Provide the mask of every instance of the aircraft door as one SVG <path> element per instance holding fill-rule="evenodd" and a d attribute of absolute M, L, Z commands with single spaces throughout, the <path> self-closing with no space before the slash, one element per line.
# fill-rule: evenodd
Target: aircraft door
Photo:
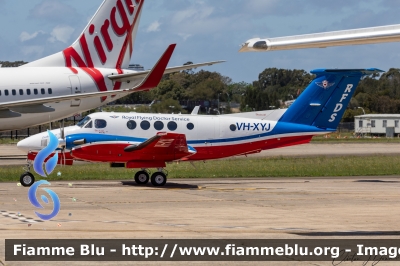
<path fill-rule="evenodd" d="M 207 142 L 207 151 L 209 155 L 218 155 L 220 142 L 219 144 L 214 141 L 220 139 L 220 131 L 219 133 L 220 127 L 219 122 L 219 118 L 215 117 L 207 116 L 207 120 L 209 121 L 208 132 L 208 138 L 209 142 Z M 214 157 L 215 156 L 211 157 L 214 158 Z"/>
<path fill-rule="evenodd" d="M 78 76 L 76 75 L 72 76 L 69 76 L 69 78 L 71 86 L 71 94 L 77 94 L 81 93 L 81 84 Z M 81 106 L 80 105 L 81 100 L 77 100 L 73 99 L 75 100 L 71 100 L 71 107 Z"/>

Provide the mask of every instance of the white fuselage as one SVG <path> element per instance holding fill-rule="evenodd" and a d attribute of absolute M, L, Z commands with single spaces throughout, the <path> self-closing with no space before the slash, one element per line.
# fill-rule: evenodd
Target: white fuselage
<path fill-rule="evenodd" d="M 0 103 L 15 101 L 21 101 L 49 97 L 73 95 L 83 93 L 97 92 L 99 91 L 93 79 L 86 73 L 78 68 L 78 74 L 74 74 L 68 67 L 20 67 L 18 68 L 0 68 Z M 124 96 L 124 95 L 109 97 L 102 102 L 101 97 L 89 98 L 84 99 L 58 102 L 53 102 L 44 105 L 56 109 L 52 112 L 40 113 L 23 113 L 20 117 L 6 118 L 0 118 L 0 131 L 26 128 L 31 126 L 38 125 L 61 119 L 85 111 L 101 106 Z M 114 69 L 98 69 L 103 75 L 107 90 L 112 90 L 114 86 L 113 82 L 106 77 L 118 72 Z M 121 89 L 132 88 L 135 84 L 121 83 Z M 136 71 L 125 70 L 124 73 L 133 73 Z"/>

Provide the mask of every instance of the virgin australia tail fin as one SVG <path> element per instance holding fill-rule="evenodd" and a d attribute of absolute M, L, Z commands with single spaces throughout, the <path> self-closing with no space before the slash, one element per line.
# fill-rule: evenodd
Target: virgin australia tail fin
<path fill-rule="evenodd" d="M 317 76 L 293 104 L 292 104 L 279 121 L 293 123 L 315 126 L 320 128 L 329 129 L 336 129 L 357 87 L 359 82 L 363 76 L 372 74 L 378 72 L 384 72 L 378 69 L 331 69 L 317 69 L 310 72 Z"/>
<path fill-rule="evenodd" d="M 69 47 L 63 51 L 25 65 L 23 67 L 29 67 L 66 66 L 71 68 L 75 67 L 86 68 L 108 68 L 119 69 L 128 68 L 138 27 L 144 0 L 104 0 L 103 2 L 78 39 Z"/>

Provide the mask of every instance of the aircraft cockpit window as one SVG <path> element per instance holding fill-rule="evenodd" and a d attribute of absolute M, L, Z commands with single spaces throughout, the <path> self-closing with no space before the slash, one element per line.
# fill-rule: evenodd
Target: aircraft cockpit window
<path fill-rule="evenodd" d="M 131 120 L 127 122 L 127 125 L 128 129 L 133 130 L 135 129 L 137 125 L 135 121 Z"/>
<path fill-rule="evenodd" d="M 77 125 L 78 126 L 82 128 L 82 127 L 90 120 L 92 119 L 88 116 L 85 117 L 85 118 L 80 121 Z"/>
<path fill-rule="evenodd" d="M 143 130 L 148 130 L 150 127 L 150 123 L 147 121 L 142 121 L 140 125 Z"/>
<path fill-rule="evenodd" d="M 106 127 L 107 125 L 107 124 L 106 120 L 100 119 L 96 119 L 95 122 L 95 128 L 100 129 L 102 129 Z"/>
<path fill-rule="evenodd" d="M 91 121 L 84 127 L 87 128 L 92 128 L 93 126 L 93 122 Z"/>
<path fill-rule="evenodd" d="M 168 123 L 167 126 L 170 131 L 175 131 L 177 129 L 177 125 L 176 122 L 171 121 L 171 122 Z"/>
<path fill-rule="evenodd" d="M 193 130 L 194 128 L 194 124 L 193 123 L 189 123 L 188 122 L 187 127 L 189 130 Z"/>
<path fill-rule="evenodd" d="M 154 128 L 159 131 L 163 129 L 164 127 L 164 126 L 163 122 L 159 121 L 156 121 L 154 124 Z"/>

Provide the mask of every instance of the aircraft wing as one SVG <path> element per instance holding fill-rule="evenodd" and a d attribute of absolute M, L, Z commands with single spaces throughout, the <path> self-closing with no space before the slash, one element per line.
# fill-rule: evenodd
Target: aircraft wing
<path fill-rule="evenodd" d="M 261 52 L 272 51 L 287 50 L 311 48 L 323 48 L 337 46 L 371 44 L 391 42 L 396 42 L 400 41 L 400 24 L 396 25 L 393 25 L 356 29 L 337 31 L 300 35 L 261 39 L 259 38 L 250 39 L 243 44 L 239 52 Z"/>
<path fill-rule="evenodd" d="M 70 100 L 79 100 L 87 98 L 108 96 L 117 95 L 127 95 L 134 92 L 147 91 L 155 87 L 159 84 L 174 50 L 177 44 L 171 44 L 164 53 L 156 64 L 143 78 L 144 78 L 140 84 L 130 89 L 107 91 L 103 92 L 85 93 L 71 95 L 50 97 L 35 99 L 16 101 L 12 101 L 8 102 L 0 103 L 0 112 L 8 111 L 6 109 L 12 110 L 7 112 L 12 113 L 14 107 L 16 113 L 21 112 L 42 112 L 39 110 L 46 110 L 47 106 L 43 106 L 43 104 L 50 103 L 65 101 Z"/>
<path fill-rule="evenodd" d="M 147 166 L 143 168 L 148 168 L 148 163 L 152 164 L 163 165 L 167 162 L 181 160 L 190 156 L 196 153 L 195 150 L 187 145 L 185 134 L 159 132 L 160 133 L 137 145 L 132 145 L 131 143 L 124 141 L 105 141 L 93 142 L 72 148 L 71 154 L 73 158 L 87 161 L 98 162 L 121 162 L 129 164 L 127 168 L 137 168 L 132 165 L 143 167 L 139 165 Z"/>
<path fill-rule="evenodd" d="M 151 71 L 149 70 L 145 71 L 143 71 L 135 73 L 122 74 L 112 75 L 108 76 L 109 79 L 115 82 L 130 82 L 137 79 L 142 79 Z M 163 74 L 167 74 L 177 72 L 184 70 L 191 69 L 204 66 L 209 66 L 220 63 L 227 62 L 225 61 L 221 60 L 219 61 L 215 61 L 196 64 L 186 65 L 174 67 L 166 68 Z"/>

